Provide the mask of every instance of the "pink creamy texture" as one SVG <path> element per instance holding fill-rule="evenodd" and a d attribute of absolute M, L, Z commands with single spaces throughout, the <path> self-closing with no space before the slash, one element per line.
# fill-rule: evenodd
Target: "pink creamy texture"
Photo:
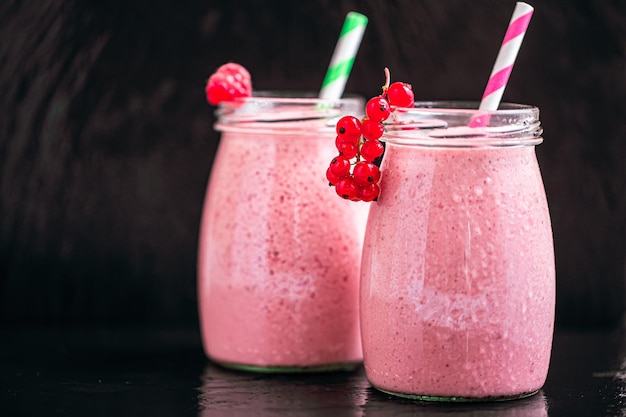
<path fill-rule="evenodd" d="M 325 178 L 325 170 L 334 153 L 334 135 L 285 136 L 251 135 L 224 132 L 210 181 L 201 230 L 199 258 L 199 299 L 203 341 L 207 355 L 214 360 L 256 366 L 315 366 L 362 361 L 358 318 L 358 282 L 362 242 L 369 205 L 340 200 Z"/>
<path fill-rule="evenodd" d="M 361 300 L 364 362 L 369 381 L 381 389 L 410 395 L 479 397 L 510 396 L 536 391 L 544 384 L 548 369 L 553 331 L 555 285 L 552 235 L 546 198 L 533 147 L 498 149 L 444 149 L 388 145 L 382 167 L 381 196 L 371 209 L 363 252 Z"/>

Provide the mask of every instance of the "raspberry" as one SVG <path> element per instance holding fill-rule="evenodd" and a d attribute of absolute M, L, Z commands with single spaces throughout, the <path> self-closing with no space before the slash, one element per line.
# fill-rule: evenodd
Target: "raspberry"
<path fill-rule="evenodd" d="M 392 106 L 401 107 L 413 107 L 414 103 L 414 94 L 410 85 L 402 82 L 393 82 L 387 90 L 387 97 L 389 102 Z"/>
<path fill-rule="evenodd" d="M 216 72 L 212 74 L 208 80 L 205 90 L 207 101 L 213 106 L 225 101 L 232 101 L 236 98 L 241 97 L 250 97 L 252 92 L 251 79 L 249 72 L 241 65 L 234 63 L 228 63 L 219 67 Z"/>

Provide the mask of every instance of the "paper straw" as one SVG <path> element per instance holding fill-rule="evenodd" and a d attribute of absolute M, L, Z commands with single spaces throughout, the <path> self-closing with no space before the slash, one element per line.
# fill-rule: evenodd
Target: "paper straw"
<path fill-rule="evenodd" d="M 534 10 L 532 6 L 522 2 L 517 2 L 510 22 L 485 90 L 478 110 L 493 111 L 497 110 L 515 61 Z"/>
<path fill-rule="evenodd" d="M 319 94 L 319 98 L 326 99 L 337 99 L 341 98 L 363 36 L 368 21 L 367 17 L 359 13 L 351 12 L 347 15 L 332 57 Z"/>

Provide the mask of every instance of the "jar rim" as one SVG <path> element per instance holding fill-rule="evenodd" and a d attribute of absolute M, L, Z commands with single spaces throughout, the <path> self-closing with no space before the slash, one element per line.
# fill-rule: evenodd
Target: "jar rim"
<path fill-rule="evenodd" d="M 397 107 L 400 109 L 405 109 L 426 110 L 428 109 L 446 111 L 462 111 L 475 112 L 496 113 L 500 113 L 524 111 L 538 111 L 537 107 L 532 105 L 509 102 L 501 102 L 497 110 L 479 110 L 480 102 L 471 100 L 428 100 L 426 101 L 416 101 L 412 107 Z"/>
<path fill-rule="evenodd" d="M 412 108 L 396 108 L 387 122 L 383 140 L 389 143 L 443 147 L 492 147 L 533 146 L 541 143 L 543 130 L 539 120 L 539 108 L 530 105 L 513 103 L 502 103 L 497 110 L 490 111 L 479 110 L 479 103 L 474 101 L 424 101 L 415 103 Z"/>
<path fill-rule="evenodd" d="M 338 119 L 347 114 L 357 115 L 363 112 L 364 104 L 360 96 L 348 94 L 338 99 L 324 99 L 317 97 L 317 93 L 297 91 L 255 91 L 252 97 L 237 98 L 233 101 L 221 103 L 215 113 L 218 119 L 214 129 L 221 131 L 233 131 L 281 134 L 301 133 L 305 130 L 314 133 L 334 129 Z"/>
<path fill-rule="evenodd" d="M 313 91 L 297 90 L 254 90 L 252 96 L 235 98 L 234 102 L 241 101 L 254 101 L 265 100 L 275 102 L 289 102 L 293 101 L 298 102 L 329 102 L 348 101 L 356 99 L 361 99 L 359 95 L 348 93 L 338 99 L 326 98 L 322 98 L 318 97 L 318 93 Z M 224 102 L 219 105 L 228 105 L 230 102 Z"/>

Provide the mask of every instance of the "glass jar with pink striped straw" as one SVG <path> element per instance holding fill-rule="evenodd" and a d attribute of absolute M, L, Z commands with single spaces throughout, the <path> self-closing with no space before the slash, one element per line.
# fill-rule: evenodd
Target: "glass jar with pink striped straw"
<path fill-rule="evenodd" d="M 548 370 L 553 332 L 555 301 L 555 273 L 552 232 L 547 202 L 534 147 L 542 142 L 539 110 L 533 106 L 502 104 L 499 110 L 481 113 L 488 116 L 483 127 L 470 127 L 471 121 L 479 114 L 478 103 L 432 102 L 418 103 L 411 109 L 395 109 L 395 123 L 389 125 L 383 138 L 386 148 L 381 167 L 380 197 L 370 210 L 362 256 L 360 308 L 365 370 L 371 383 L 380 390 L 404 397 L 438 401 L 482 401 L 520 398 L 537 392 L 544 384 Z"/>

